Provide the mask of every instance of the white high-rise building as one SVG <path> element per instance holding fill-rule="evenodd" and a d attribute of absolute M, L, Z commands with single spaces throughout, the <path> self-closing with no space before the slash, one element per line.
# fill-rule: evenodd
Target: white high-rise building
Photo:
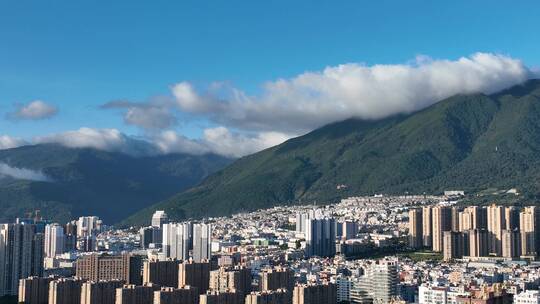
<path fill-rule="evenodd" d="M 158 210 L 153 214 L 152 218 L 151 223 L 152 226 L 161 228 L 164 224 L 168 223 L 168 215 L 162 210 Z"/>
<path fill-rule="evenodd" d="M 212 228 L 210 224 L 205 224 L 201 223 L 199 224 L 194 224 L 193 229 L 193 260 L 196 262 L 200 262 L 203 260 L 210 260 L 211 256 L 211 246 Z"/>
<path fill-rule="evenodd" d="M 0 224 L 0 297 L 6 295 L 17 295 L 19 280 L 25 278 L 32 276 L 41 276 L 43 273 L 43 264 L 44 238 L 43 233 L 36 233 L 36 226 L 31 224 Z"/>
<path fill-rule="evenodd" d="M 102 221 L 96 216 L 84 216 L 79 218 L 77 221 L 77 236 L 80 237 L 92 236 L 100 232 L 102 227 Z"/>
<path fill-rule="evenodd" d="M 64 253 L 64 242 L 65 236 L 63 227 L 56 223 L 52 224 L 46 225 L 45 230 L 45 242 L 44 246 L 45 250 L 45 257 L 54 258 L 58 254 Z"/>
<path fill-rule="evenodd" d="M 188 222 L 186 223 L 167 223 L 162 226 L 162 232 L 163 252 L 165 258 L 171 258 L 181 260 L 189 260 L 189 251 L 192 246 L 192 224 Z"/>
<path fill-rule="evenodd" d="M 513 299 L 513 303 L 516 304 L 540 304 L 540 291 L 536 290 L 527 290 L 518 294 L 514 295 Z"/>
<path fill-rule="evenodd" d="M 326 218 L 322 219 L 310 219 L 307 221 L 305 234 L 306 238 L 306 247 L 305 252 L 307 257 L 317 256 L 324 257 L 330 257 L 335 255 L 336 251 L 336 246 L 335 242 L 336 236 L 336 221 L 332 218 Z"/>

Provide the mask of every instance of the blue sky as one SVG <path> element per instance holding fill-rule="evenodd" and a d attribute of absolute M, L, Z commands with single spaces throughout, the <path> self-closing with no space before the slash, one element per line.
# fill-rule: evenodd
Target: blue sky
<path fill-rule="evenodd" d="M 34 137 L 87 127 L 95 129 L 112 128 L 127 134 L 149 138 L 162 130 L 143 128 L 139 125 L 126 123 L 123 117 L 130 108 L 101 109 L 101 105 L 116 100 L 151 104 L 157 99 L 174 100 L 171 90 L 176 84 L 185 82 L 201 96 L 210 95 L 215 99 L 226 99 L 237 91 L 250 96 L 257 102 L 268 92 L 263 84 L 281 79 L 292 79 L 307 72 L 320 72 L 325 68 L 350 63 L 377 65 L 411 64 L 419 54 L 429 56 L 434 60 L 454 60 L 480 52 L 503 55 L 521 61 L 526 68 L 540 67 L 540 36 L 537 32 L 540 3 L 536 1 L 260 1 L 93 1 L 0 1 L 0 134 L 30 141 Z M 171 106 L 166 109 L 174 114 L 176 123 L 165 128 L 195 141 L 204 136 L 204 129 L 223 127 L 230 131 L 255 136 L 254 132 L 282 132 L 287 137 L 297 135 L 317 126 L 317 122 L 275 130 L 253 124 L 257 116 L 248 123 L 222 117 L 209 110 L 188 110 Z M 13 113 L 34 100 L 41 100 L 57 109 L 57 113 L 46 119 L 15 119 Z M 217 81 L 226 89 L 211 91 Z M 327 123 L 330 119 L 322 119 L 319 124 Z M 278 116 L 276 125 L 283 123 Z"/>

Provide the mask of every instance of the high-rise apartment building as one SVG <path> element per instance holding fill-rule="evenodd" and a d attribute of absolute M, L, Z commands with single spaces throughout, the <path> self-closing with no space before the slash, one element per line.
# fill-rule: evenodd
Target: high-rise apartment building
<path fill-rule="evenodd" d="M 161 289 L 158 285 L 152 284 L 145 284 L 140 286 L 129 284 L 116 289 L 116 299 L 115 304 L 146 304 L 153 303 L 154 297 L 154 291 Z"/>
<path fill-rule="evenodd" d="M 180 288 L 188 285 L 197 288 L 200 294 L 206 293 L 209 287 L 210 269 L 210 262 L 201 262 L 199 263 L 191 261 L 187 261 L 179 264 L 178 279 L 178 287 Z"/>
<path fill-rule="evenodd" d="M 487 230 L 483 229 L 474 229 L 467 231 L 469 240 L 469 256 L 474 257 L 480 257 L 488 255 L 488 235 Z"/>
<path fill-rule="evenodd" d="M 178 287 L 179 269 L 179 264 L 182 263 L 178 260 L 169 260 L 165 261 L 145 261 L 143 268 L 143 283 L 151 283 L 159 285 L 163 287 Z"/>
<path fill-rule="evenodd" d="M 372 295 L 375 302 L 382 303 L 388 303 L 399 296 L 399 280 L 397 268 L 397 264 L 395 261 L 387 260 L 380 260 L 378 264 L 373 265 L 369 271 L 369 278 L 371 282 L 372 286 Z"/>
<path fill-rule="evenodd" d="M 118 280 L 113 280 L 109 281 L 102 281 L 96 282 L 92 281 L 84 282 L 81 287 L 81 299 L 80 304 L 115 304 L 116 298 L 116 289 L 123 287 L 123 282 Z"/>
<path fill-rule="evenodd" d="M 502 232 L 506 226 L 506 221 L 505 216 L 506 214 L 504 206 L 499 206 L 494 204 L 487 207 L 487 215 L 488 219 L 487 223 L 488 237 L 489 253 L 499 256 L 502 255 Z"/>
<path fill-rule="evenodd" d="M 409 246 L 412 248 L 419 248 L 423 247 L 423 236 L 422 232 L 423 226 L 423 222 L 422 209 L 411 209 L 409 212 Z"/>
<path fill-rule="evenodd" d="M 43 233 L 37 233 L 35 224 L 0 224 L 0 296 L 9 295 L 17 295 L 19 280 L 32 276 L 42 276 L 43 270 L 44 238 Z"/>
<path fill-rule="evenodd" d="M 513 206 L 509 206 L 505 208 L 505 225 L 504 229 L 509 230 L 514 230 L 519 229 L 520 214 L 520 210 L 517 207 Z"/>
<path fill-rule="evenodd" d="M 538 253 L 536 245 L 538 241 L 537 239 L 538 235 L 538 225 L 537 223 L 539 211 L 535 206 L 530 206 L 523 209 L 520 214 L 520 222 L 521 244 L 521 254 L 525 256 L 536 256 Z"/>
<path fill-rule="evenodd" d="M 341 226 L 341 233 L 340 235 L 341 239 L 347 240 L 356 238 L 356 236 L 358 232 L 358 223 L 353 221 L 345 221 L 341 223 L 338 223 L 338 227 Z M 421 226 L 420 229 L 421 231 Z"/>
<path fill-rule="evenodd" d="M 336 240 L 336 224 L 334 218 L 319 218 L 317 219 L 308 219 L 306 226 L 306 245 L 305 252 L 307 257 L 317 256 L 322 257 L 331 257 L 335 255 L 336 251 L 335 238 Z"/>
<path fill-rule="evenodd" d="M 432 207 L 430 206 L 426 206 L 422 208 L 422 223 L 423 229 L 422 227 L 423 246 L 428 248 L 432 248 L 432 231 L 433 227 L 432 214 Z"/>
<path fill-rule="evenodd" d="M 79 218 L 76 225 L 77 229 L 77 236 L 80 237 L 92 236 L 100 232 L 102 227 L 102 221 L 96 216 L 84 216 Z"/>
<path fill-rule="evenodd" d="M 251 269 L 239 266 L 227 268 L 228 267 L 221 267 L 217 270 L 211 271 L 210 273 L 209 288 L 212 290 L 224 292 L 230 290 L 235 290 L 243 295 L 247 294 L 251 292 L 251 284 L 252 280 L 251 275 Z"/>
<path fill-rule="evenodd" d="M 162 240 L 163 244 L 162 246 L 164 254 L 166 258 L 182 260 L 189 260 L 189 252 L 192 247 L 192 224 L 188 222 L 186 223 L 171 223 L 163 224 L 162 228 L 163 236 Z"/>
<path fill-rule="evenodd" d="M 520 233 L 518 229 L 511 230 L 505 229 L 502 233 L 502 256 L 506 258 L 517 258 L 521 256 L 521 242 Z"/>
<path fill-rule="evenodd" d="M 245 300 L 245 295 L 234 290 L 220 291 L 216 291 L 207 291 L 207 293 L 200 296 L 199 304 L 243 304 Z"/>
<path fill-rule="evenodd" d="M 444 206 L 439 206 L 432 207 L 432 235 L 433 245 L 432 247 L 433 251 L 442 252 L 443 250 L 443 232 L 452 230 L 452 215 L 451 208 Z"/>
<path fill-rule="evenodd" d="M 162 228 L 164 224 L 168 223 L 168 217 L 164 210 L 157 210 L 153 215 L 151 221 L 151 225 L 154 227 Z"/>
<path fill-rule="evenodd" d="M 64 228 L 58 224 L 50 224 L 45 226 L 45 234 L 44 236 L 45 240 L 44 249 L 45 253 L 45 257 L 54 258 L 58 254 L 64 253 L 65 247 L 64 240 L 65 242 Z"/>
<path fill-rule="evenodd" d="M 264 291 L 275 290 L 280 289 L 284 289 L 292 291 L 294 284 L 294 274 L 292 270 L 288 268 L 278 266 L 278 267 L 263 269 L 259 274 L 259 290 Z"/>
<path fill-rule="evenodd" d="M 159 290 L 154 291 L 154 295 L 153 304 L 184 304 L 199 303 L 199 294 L 198 290 L 194 287 L 189 286 L 185 286 L 181 288 L 163 287 Z"/>
<path fill-rule="evenodd" d="M 31 304 L 47 304 L 49 297 L 49 284 L 52 278 L 29 277 L 25 279 L 21 279 L 19 283 L 18 303 Z"/>
<path fill-rule="evenodd" d="M 69 304 L 80 303 L 81 299 L 81 288 L 84 280 L 76 279 L 72 279 L 62 278 L 51 281 L 49 285 L 49 304 Z"/>
<path fill-rule="evenodd" d="M 336 285 L 331 283 L 326 282 L 321 284 L 304 284 L 298 285 L 294 287 L 293 296 L 293 304 L 332 304 L 337 303 L 337 294 Z"/>
<path fill-rule="evenodd" d="M 193 253 L 192 257 L 195 262 L 200 262 L 206 260 L 211 260 L 211 249 L 212 227 L 210 224 L 199 223 L 193 225 Z"/>
<path fill-rule="evenodd" d="M 463 233 L 455 231 L 445 231 L 443 237 L 443 260 L 447 261 L 458 258 L 462 258 L 462 256 L 470 253 L 469 246 L 468 233 Z"/>
<path fill-rule="evenodd" d="M 130 254 L 114 255 L 107 255 L 91 254 L 78 259 L 76 263 L 76 277 L 92 281 L 109 280 L 119 280 L 128 284 L 141 284 L 141 258 Z"/>
<path fill-rule="evenodd" d="M 247 295 L 245 299 L 245 304 L 289 304 L 291 300 L 291 295 L 289 291 L 285 289 L 280 289 L 273 291 L 263 291 L 253 292 Z"/>

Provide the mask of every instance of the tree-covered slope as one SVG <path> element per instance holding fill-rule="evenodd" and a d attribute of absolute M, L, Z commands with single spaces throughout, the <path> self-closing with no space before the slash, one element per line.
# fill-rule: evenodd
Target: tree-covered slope
<path fill-rule="evenodd" d="M 472 191 L 491 187 L 504 188 L 517 188 L 529 195 L 540 193 L 539 179 L 540 173 L 540 81 L 534 80 L 490 96 L 479 94 L 454 96 L 416 113 L 375 121 L 349 120 L 328 125 L 303 136 L 292 139 L 280 145 L 240 159 L 224 169 L 212 175 L 199 185 L 134 215 L 125 223 L 140 223 L 149 221 L 149 214 L 156 209 L 165 209 L 171 217 L 179 219 L 194 217 L 218 215 L 284 204 L 331 201 L 353 195 L 383 193 L 437 193 L 450 188 L 457 188 Z"/>
<path fill-rule="evenodd" d="M 207 176 L 228 164 L 231 160 L 215 155 L 196 156 L 181 154 L 176 154 L 142 157 L 135 157 L 124 154 L 107 152 L 91 149 L 76 149 L 50 144 L 44 144 L 5 150 L 0 150 L 0 163 L 4 163 L 13 168 L 24 168 L 40 172 L 47 177 L 48 181 L 35 181 L 13 178 L 5 175 L 0 177 L 0 222 L 12 220 L 38 208 L 46 218 L 61 221 L 65 221 L 79 215 L 98 215 L 108 224 L 114 223 L 128 215 L 146 207 L 157 200 L 165 199 L 177 192 L 195 185 Z"/>

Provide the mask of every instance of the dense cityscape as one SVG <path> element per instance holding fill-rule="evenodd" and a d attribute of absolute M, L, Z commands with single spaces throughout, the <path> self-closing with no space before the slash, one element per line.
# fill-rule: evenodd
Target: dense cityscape
<path fill-rule="evenodd" d="M 535 206 L 515 207 L 492 204 L 487 206 L 465 206 L 460 199 L 461 192 L 447 192 L 445 196 L 392 196 L 352 197 L 335 204 L 323 206 L 283 206 L 230 216 L 178 223 L 170 221 L 165 211 L 155 211 L 149 227 L 122 229 L 109 228 L 96 216 L 81 217 L 66 224 L 52 223 L 41 218 L 38 212 L 30 218 L 18 218 L 16 223 L 2 224 L 0 234 L 0 295 L 16 297 L 20 303 L 117 303 L 202 303 L 295 303 L 540 303 L 540 263 L 536 262 L 540 246 L 538 223 L 540 212 Z"/>

